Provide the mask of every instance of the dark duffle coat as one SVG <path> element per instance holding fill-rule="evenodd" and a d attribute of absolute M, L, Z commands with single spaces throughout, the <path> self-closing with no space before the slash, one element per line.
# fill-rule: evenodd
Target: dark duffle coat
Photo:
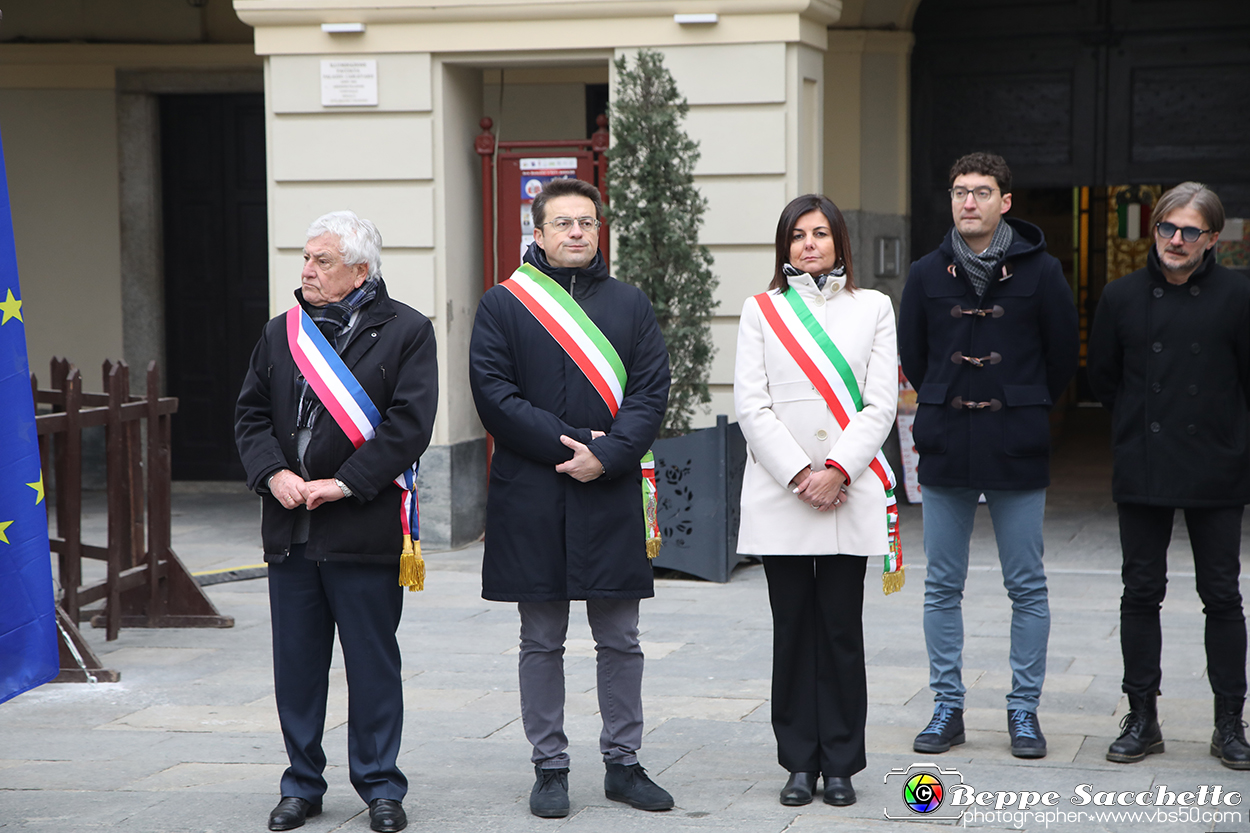
<path fill-rule="evenodd" d="M 1250 504 L 1250 445 L 1247 440 L 1250 417 L 1250 279 L 1216 264 L 1212 251 L 1184 285 L 1172 285 L 1165 280 L 1153 246 L 1146 267 L 1108 284 L 1101 297 L 1089 341 L 1088 368 L 1090 387 L 1112 414 L 1114 462 L 1112 492 L 1115 502 L 1200 508 Z"/>
<path fill-rule="evenodd" d="M 606 404 L 567 353 L 507 289 L 495 286 L 484 295 L 478 307 L 470 344 L 470 382 L 478 413 L 495 442 L 489 487 L 483 568 L 483 597 L 490 600 L 531 602 L 599 598 L 646 598 L 654 595 L 652 570 L 645 551 L 640 461 L 656 437 L 666 408 L 670 377 L 667 351 L 650 303 L 639 289 L 611 278 L 600 255 L 584 269 L 554 268 L 547 263 L 542 249 L 532 244 L 524 259 L 563 285 L 614 346 L 628 373 L 623 403 L 614 420 Z M 588 445 L 607 473 L 585 484 L 554 468 L 572 457 L 572 451 L 560 442 L 561 433 Z M 606 436 L 591 440 L 591 429 L 606 432 Z"/>
<path fill-rule="evenodd" d="M 956 261 L 949 235 L 938 249 L 913 264 L 901 300 L 899 326 L 899 352 L 903 371 L 916 389 L 918 405 L 913 426 L 913 441 L 920 456 L 918 478 L 921 485 L 1028 491 L 1049 486 L 1050 410 L 1075 373 L 1079 349 L 1077 313 L 1059 262 L 1046 253 L 1043 232 L 1031 223 L 1005 218 L 1015 233 L 1013 242 L 996 268 L 984 296 L 978 298 L 968 276 Z M 992 403 L 976 411 L 959 405 L 964 402 Z M 986 315 L 968 314 L 962 310 L 990 310 Z M 964 356 L 980 360 L 980 366 L 965 360 Z"/>
<path fill-rule="evenodd" d="M 311 512 L 307 559 L 397 564 L 402 550 L 401 491 L 392 480 L 425 452 L 431 437 L 438 395 L 435 335 L 430 321 L 421 313 L 389 297 L 383 284 L 372 302 L 364 309 L 341 356 L 384 418 L 374 437 L 357 449 L 324 409 L 316 416 L 303 460 L 311 479 L 339 478 L 354 496 L 323 504 Z M 247 476 L 248 487 L 263 496 L 262 535 L 266 562 L 282 562 L 289 552 L 296 513 L 309 511 L 302 506 L 288 510 L 267 490 L 268 477 L 284 468 L 300 473 L 296 433 L 298 370 L 288 348 L 284 313 L 268 322 L 254 351 L 236 408 L 236 441 Z"/>

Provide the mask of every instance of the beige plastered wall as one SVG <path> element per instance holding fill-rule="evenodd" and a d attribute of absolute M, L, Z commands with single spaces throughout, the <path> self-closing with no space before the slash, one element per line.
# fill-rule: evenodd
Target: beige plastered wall
<path fill-rule="evenodd" d="M 51 356 L 66 357 L 83 370 L 86 390 L 99 390 L 101 362 L 124 357 L 122 251 L 120 232 L 117 74 L 129 71 L 176 70 L 196 73 L 255 67 L 259 64 L 248 45 L 185 45 L 0 44 L 0 134 L 3 140 L 23 302 L 22 310 L 31 369 L 46 381 Z"/>
<path fill-rule="evenodd" d="M 515 101 L 581 93 L 582 85 L 612 78 L 611 61 L 645 47 L 660 50 L 691 108 L 685 129 L 704 148 L 695 179 L 710 204 L 699 239 L 712 250 L 719 284 L 713 334 L 718 352 L 712 370 L 713 404 L 698 424 L 713 424 L 717 412 L 732 415 L 732 372 L 738 313 L 745 298 L 768 285 L 776 218 L 786 201 L 822 183 L 823 61 L 827 27 L 836 18 L 837 4 L 818 0 L 730 0 L 715 26 L 679 26 L 672 17 L 679 4 L 614 0 L 578 5 L 579 20 L 561 2 L 499 3 L 495 20 L 454 19 L 454 3 L 433 2 L 419 10 L 400 3 L 390 6 L 234 0 L 241 19 L 255 27 L 256 52 L 265 59 L 270 185 L 271 310 L 283 309 L 297 283 L 304 228 L 321 212 L 348 207 L 377 222 L 384 238 L 383 272 L 394 295 L 432 318 L 439 341 L 441 392 L 433 444 L 452 444 L 483 436 L 467 385 L 467 344 L 481 285 L 480 167 L 471 143 L 499 83 L 535 86 Z M 334 57 L 368 57 L 377 60 L 379 105 L 366 108 L 321 107 L 319 61 Z M 533 138 L 541 128 L 530 115 L 509 110 L 507 94 L 496 109 L 506 138 Z M 584 102 L 553 119 L 551 138 L 584 127 Z M 320 31 L 324 21 L 365 23 L 365 33 L 335 36 Z M 551 76 L 567 70 L 566 90 Z"/>

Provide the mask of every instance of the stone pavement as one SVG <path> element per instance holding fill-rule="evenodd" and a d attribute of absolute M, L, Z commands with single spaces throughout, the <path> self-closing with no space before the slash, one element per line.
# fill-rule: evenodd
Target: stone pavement
<path fill-rule="evenodd" d="M 1111 765 L 1103 757 L 1126 706 L 1119 689 L 1118 542 L 1104 439 L 1072 431 L 1059 447 L 1045 526 L 1052 613 L 1049 667 L 1040 715 L 1051 751 L 1042 761 L 1012 759 L 1005 729 L 1009 608 L 998 570 L 987 512 L 978 515 L 965 608 L 968 743 L 943 756 L 917 756 L 909 745 L 932 711 L 921 622 L 923 578 L 920 507 L 902 508 L 908 582 L 903 592 L 885 598 L 870 570 L 865 605 L 869 687 L 868 768 L 854 778 L 860 801 L 851 808 L 781 807 L 776 797 L 786 775 L 777 764 L 769 720 L 770 617 L 762 567 L 744 562 L 726 585 L 664 577 L 642 609 L 647 730 L 641 757 L 650 774 L 676 796 L 675 810 L 650 815 L 604 799 L 591 639 L 577 604 L 566 657 L 572 812 L 565 820 L 540 820 L 527 813 L 532 772 L 518 714 L 515 606 L 480 600 L 480 546 L 428 555 L 427 590 L 407 596 L 400 638 L 405 664 L 406 723 L 401 763 L 410 780 L 409 830 L 457 831 L 639 831 L 916 831 L 949 829 L 951 822 L 889 821 L 884 815 L 907 816 L 897 770 L 925 760 L 957 772 L 978 791 L 1057 791 L 1065 817 L 1047 826 L 1070 831 L 1250 831 L 1250 800 L 1221 810 L 1239 815 L 1216 819 L 1208 806 L 1158 823 L 1142 817 L 1098 820 L 1067 801 L 1081 783 L 1096 791 L 1196 791 L 1203 785 L 1250 794 L 1249 774 L 1229 771 L 1208 755 L 1212 704 L 1204 667 L 1201 606 L 1193 589 L 1191 560 L 1180 520 L 1172 563 L 1172 592 L 1165 605 L 1164 697 L 1160 702 L 1167 752 L 1135 765 Z M 88 627 L 85 634 L 106 665 L 121 671 L 121 683 L 46 685 L 0 706 L 0 829 L 7 831 L 109 831 L 113 833 L 232 833 L 263 830 L 285 762 L 273 704 L 266 581 L 262 578 L 211 585 L 207 593 L 237 625 L 225 630 L 124 630 L 114 643 Z M 230 486 L 175 494 L 174 548 L 193 571 L 228 570 L 259 563 L 256 498 Z M 368 830 L 367 811 L 348 783 L 346 764 L 346 691 L 341 664 L 336 661 L 325 743 L 330 762 L 325 812 L 305 827 L 311 833 Z M 967 827 L 1043 829 L 1044 817 L 965 817 Z"/>

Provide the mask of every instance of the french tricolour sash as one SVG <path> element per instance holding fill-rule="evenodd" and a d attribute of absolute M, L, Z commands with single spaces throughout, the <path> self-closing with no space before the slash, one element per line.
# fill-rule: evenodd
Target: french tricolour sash
<path fill-rule="evenodd" d="M 852 415 L 863 409 L 862 395 L 853 371 L 828 334 L 793 287 L 789 287 L 781 296 L 763 292 L 755 297 L 766 321 L 809 380 L 822 395 L 839 425 L 846 431 Z M 904 581 L 900 536 L 898 526 L 898 506 L 894 491 L 896 487 L 895 476 L 882 452 L 878 451 L 869 467 L 881 483 L 885 492 L 889 551 L 884 560 L 883 587 L 886 594 L 902 589 Z"/>
<path fill-rule="evenodd" d="M 357 449 L 373 437 L 382 420 L 382 415 L 333 347 L 302 308 L 296 305 L 286 313 L 286 325 L 288 346 L 296 365 L 327 411 Z M 419 541 L 419 507 L 416 488 L 417 467 L 414 463 L 393 481 L 402 490 L 401 507 L 401 524 L 404 542 L 401 556 L 399 584 L 413 591 L 423 589 L 425 571 Z"/>
<path fill-rule="evenodd" d="M 613 345 L 565 289 L 555 281 L 530 264 L 522 264 L 501 286 L 511 292 L 565 351 L 600 395 L 614 418 L 622 403 L 627 380 L 625 367 Z M 647 533 L 646 548 L 648 559 L 658 556 L 661 543 L 657 514 L 658 506 L 653 455 L 649 450 L 641 462 L 644 525 Z"/>

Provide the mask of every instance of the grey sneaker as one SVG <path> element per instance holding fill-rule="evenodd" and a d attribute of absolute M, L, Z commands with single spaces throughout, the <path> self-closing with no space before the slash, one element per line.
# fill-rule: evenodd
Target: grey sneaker
<path fill-rule="evenodd" d="M 965 743 L 965 732 L 962 714 L 964 709 L 938 703 L 928 726 L 914 739 L 913 748 L 916 753 L 942 753 L 947 751 L 954 745 L 959 745 Z"/>
<path fill-rule="evenodd" d="M 1036 714 L 1022 709 L 1009 709 L 1007 713 L 1008 717 L 1008 728 L 1011 739 L 1011 754 L 1018 758 L 1043 758 L 1047 752 L 1046 741 L 1040 727 Z"/>
<path fill-rule="evenodd" d="M 639 764 L 627 765 L 606 763 L 605 786 L 605 794 L 608 799 L 625 803 L 637 809 L 652 811 L 668 810 L 674 806 L 674 800 L 670 794 L 650 780 L 645 771 Z"/>
<path fill-rule="evenodd" d="M 530 807 L 532 814 L 545 818 L 564 818 L 569 814 L 568 780 L 569 768 L 545 769 L 535 765 L 536 781 L 532 789 L 530 799 Z"/>

